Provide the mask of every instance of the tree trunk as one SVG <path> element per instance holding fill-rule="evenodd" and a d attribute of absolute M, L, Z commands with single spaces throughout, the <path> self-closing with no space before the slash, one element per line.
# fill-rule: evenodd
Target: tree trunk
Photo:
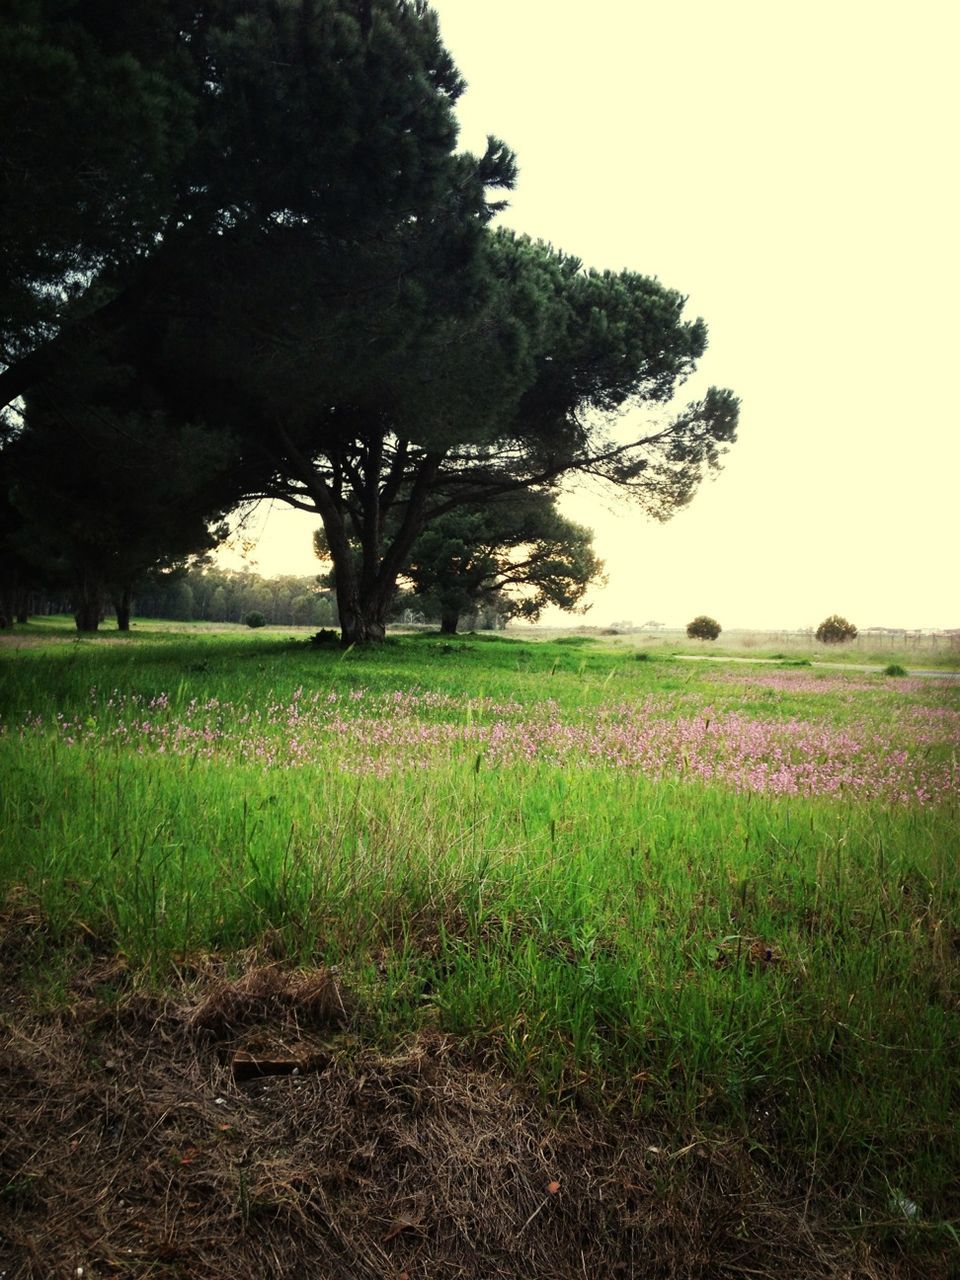
<path fill-rule="evenodd" d="M 423 525 L 423 516 L 430 484 L 435 476 L 445 455 L 437 452 L 426 454 L 419 466 L 405 504 L 404 517 L 389 546 L 381 551 L 379 529 L 370 530 L 362 548 L 362 565 L 360 575 L 355 572 L 352 552 L 342 530 L 334 532 L 323 519 L 334 566 L 342 645 L 377 643 L 385 638 L 387 613 L 396 591 L 397 579 L 405 566 L 408 555 Z M 371 490 L 375 485 L 380 453 L 371 447 Z M 379 518 L 378 498 L 371 498 L 367 515 L 368 522 Z"/>
<path fill-rule="evenodd" d="M 131 593 L 129 587 L 125 587 L 116 594 L 114 601 L 118 630 L 122 632 L 129 632 L 130 628 L 131 600 Z"/>
<path fill-rule="evenodd" d="M 354 576 L 349 574 L 350 580 L 341 588 L 340 577 L 337 578 L 337 601 L 341 635 L 341 646 L 345 648 L 355 645 L 360 646 L 384 641 L 386 631 L 386 611 L 387 601 L 381 602 L 377 595 L 362 601 Z"/>
<path fill-rule="evenodd" d="M 381 489 L 383 462 L 383 436 L 372 429 L 366 442 L 366 455 L 362 465 L 363 476 L 356 484 L 351 480 L 360 510 L 349 512 L 341 499 L 339 483 L 331 487 L 299 449 L 293 440 L 281 428 L 280 437 L 323 523 L 328 552 L 332 563 L 342 648 L 380 642 L 385 638 L 387 613 L 411 548 L 422 527 L 429 489 L 446 454 L 442 451 L 425 453 L 414 471 L 405 502 L 403 518 L 388 547 L 383 548 L 384 507 Z"/>
<path fill-rule="evenodd" d="M 5 613 L 9 619 L 14 620 L 19 624 L 27 624 L 29 615 L 30 593 L 25 586 L 17 584 L 10 591 L 7 598 L 0 606 L 0 613 Z"/>
<path fill-rule="evenodd" d="M 456 634 L 459 622 L 460 614 L 459 610 L 443 610 L 441 613 L 441 624 L 440 629 L 442 634 L 449 635 Z"/>
<path fill-rule="evenodd" d="M 74 613 L 77 630 L 81 632 L 94 632 L 98 630 L 102 612 L 102 588 L 100 582 L 86 573 L 81 573 L 75 584 L 73 596 Z"/>

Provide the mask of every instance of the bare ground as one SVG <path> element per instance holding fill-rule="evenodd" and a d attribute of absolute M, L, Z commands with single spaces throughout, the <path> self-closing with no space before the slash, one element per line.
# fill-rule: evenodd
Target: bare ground
<path fill-rule="evenodd" d="M 253 962 L 232 982 L 210 969 L 162 995 L 136 991 L 121 961 L 94 957 L 72 978 L 56 1011 L 40 1012 L 17 968 L 25 923 L 0 922 L 0 962 L 6 965 L 0 1026 L 0 1276 L 4 1280 L 127 1277 L 173 1280 L 261 1280 L 270 1276 L 323 1280 L 592 1280 L 603 1277 L 759 1277 L 861 1280 L 951 1274 L 946 1254 L 904 1257 L 895 1236 L 879 1248 L 841 1229 L 837 1206 L 807 1203 L 803 1170 L 793 1179 L 762 1166 L 743 1143 L 659 1135 L 617 1109 L 547 1109 L 536 1095 L 435 1033 L 423 1035 L 386 1055 L 361 1047 L 345 1028 L 350 996 L 330 972 L 299 973 Z"/>

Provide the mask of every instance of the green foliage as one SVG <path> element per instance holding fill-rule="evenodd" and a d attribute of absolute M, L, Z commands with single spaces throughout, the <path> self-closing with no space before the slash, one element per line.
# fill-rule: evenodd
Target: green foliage
<path fill-rule="evenodd" d="M 225 452 L 245 493 L 260 494 L 266 478 L 291 476 L 286 430 L 300 420 L 306 402 L 375 413 L 429 431 L 436 388 L 427 387 L 438 352 L 452 353 L 439 372 L 452 393 L 436 410 L 468 419 L 478 382 L 494 386 L 496 340 L 484 352 L 467 347 L 479 295 L 475 264 L 482 228 L 499 206 L 487 193 L 513 182 L 514 158 L 493 138 L 481 157 L 457 153 L 454 105 L 464 86 L 438 35 L 436 17 L 417 0 L 319 0 L 309 5 L 276 5 L 264 0 L 202 0 L 198 5 L 172 4 L 149 39 L 155 6 L 109 0 L 97 9 L 23 0 L 12 26 L 26 25 L 37 66 L 69 44 L 87 51 L 89 67 L 77 76 L 77 103 L 58 90 L 70 77 L 14 77 L 5 102 L 9 116 L 48 94 L 32 128 L 19 130 L 25 175 L 42 169 L 61 120 L 76 106 L 96 114 L 107 62 L 114 55 L 158 97 L 148 125 L 162 138 L 173 129 L 160 102 L 164 91 L 190 123 L 163 161 L 144 146 L 135 166 L 127 152 L 89 163 L 105 184 L 105 193 L 36 187 L 39 233 L 31 238 L 30 216 L 10 225 L 17 242 L 4 258 L 26 263 L 14 287 L 40 307 L 57 298 L 41 322 L 18 308 L 5 348 L 22 357 L 0 374 L 5 402 L 28 390 L 37 404 L 52 381 L 75 382 L 78 368 L 87 381 L 82 408 L 117 410 L 118 389 L 88 375 L 88 364 L 106 350 L 113 365 L 131 370 L 140 401 L 124 410 L 248 434 Z M 96 217 L 65 221 L 59 241 L 44 230 L 67 206 L 111 213 L 105 240 Z M 145 127 L 133 94 L 128 109 L 132 150 Z M 396 584 L 397 563 L 377 596 L 381 614 Z M 127 98 L 116 92 L 108 99 L 121 112 Z"/>
<path fill-rule="evenodd" d="M 266 625 L 266 618 L 260 611 L 250 611 L 244 618 L 245 624 L 250 628 L 260 628 Z"/>
<path fill-rule="evenodd" d="M 188 620 L 178 596 L 181 585 L 190 587 L 192 607 L 189 617 L 209 622 L 241 623 L 248 612 L 257 611 L 264 615 L 269 625 L 300 626 L 324 626 L 336 623 L 335 607 L 331 594 L 319 587 L 315 577 L 289 575 L 267 578 L 249 570 L 222 569 L 206 564 L 201 567 L 194 565 L 174 576 L 152 577 L 136 590 L 136 610 L 140 617 Z"/>
<path fill-rule="evenodd" d="M 82 392 L 74 399 L 75 382 L 51 383 L 42 395 L 27 401 L 24 430 L 2 451 L 11 501 L 22 521 L 10 540 L 45 583 L 71 589 L 80 630 L 95 630 L 107 598 L 128 600 L 131 592 L 150 575 L 161 575 L 177 568 L 190 556 L 211 550 L 225 534 L 222 518 L 239 496 L 224 458 L 223 436 L 187 422 L 171 421 L 160 411 L 127 410 L 118 396 L 112 405 L 84 403 Z"/>
<path fill-rule="evenodd" d="M 468 223 L 483 209 L 485 188 L 511 182 L 514 159 L 495 139 L 481 158 L 456 154 L 453 106 L 465 86 L 440 40 L 434 14 L 416 0 L 333 0 L 277 5 L 265 0 L 174 0 L 160 7 L 148 0 L 104 0 L 96 5 L 65 5 L 52 0 L 12 0 L 0 22 L 0 106 L 14 182 L 0 209 L 10 300 L 1 313 L 12 320 L 4 347 L 18 354 L 41 350 L 56 325 L 84 335 L 104 317 L 125 322 L 142 306 L 170 308 L 169 268 L 190 259 L 188 271 L 201 270 L 207 253 L 229 240 L 233 248 L 308 226 L 315 247 L 386 238 L 399 223 L 445 219 L 447 226 Z M 5 402 L 30 387 L 47 369 L 46 360 L 10 369 L 3 376 Z M 86 293 L 81 311 L 71 305 L 78 288 Z"/>
<path fill-rule="evenodd" d="M 460 507 L 474 511 L 482 504 L 551 486 L 560 476 L 585 471 L 625 490 L 658 519 L 690 500 L 704 471 L 717 465 L 736 428 L 737 402 L 729 392 L 715 390 L 672 417 L 645 420 L 633 442 L 613 441 L 603 423 L 621 410 L 662 405 L 693 368 L 706 343 L 703 323 L 682 320 L 683 297 L 636 273 L 582 272 L 579 262 L 538 243 L 502 231 L 482 238 L 468 266 L 456 270 L 417 241 L 424 232 L 415 227 L 386 252 L 378 246 L 352 260 L 334 311 L 313 271 L 330 266 L 299 251 L 285 261 L 281 249 L 256 287 L 300 298 L 282 348 L 268 349 L 260 333 L 238 333 L 253 310 L 237 292 L 207 335 L 232 334 L 219 358 L 203 334 L 194 335 L 175 360 L 179 386 L 191 361 L 201 361 L 195 377 L 205 416 L 228 413 L 234 423 L 262 402 L 265 416 L 289 423 L 279 439 L 273 425 L 252 421 L 254 447 L 272 461 L 269 494 L 318 511 L 324 521 L 326 546 L 335 566 L 340 615 L 349 637 L 362 639 L 367 622 L 381 631 L 387 606 L 422 527 Z M 397 295 L 386 310 L 370 305 L 371 289 L 357 286 L 368 273 L 416 279 L 419 288 Z M 233 276 L 228 270 L 203 277 L 201 286 Z M 330 405 L 320 416 L 306 405 Z M 299 341 L 288 341 L 294 323 Z"/>
<path fill-rule="evenodd" d="M 856 638 L 858 633 L 857 628 L 851 623 L 840 615 L 831 615 L 822 622 L 818 627 L 815 634 L 816 640 L 825 644 L 833 644 L 845 642 Z"/>
<path fill-rule="evenodd" d="M 883 674 L 889 677 L 905 677 L 908 673 L 906 669 L 898 663 L 889 663 L 884 669 Z"/>
<path fill-rule="evenodd" d="M 688 624 L 686 630 L 688 638 L 713 641 L 717 639 L 722 629 L 719 623 L 714 619 L 705 615 L 700 615 Z"/>
<path fill-rule="evenodd" d="M 561 516 L 551 494 L 530 490 L 471 507 L 458 507 L 430 523 L 414 545 L 404 572 L 428 612 L 440 617 L 444 631 L 456 631 L 458 617 L 484 606 L 494 609 L 501 618 L 521 617 L 534 622 L 548 605 L 582 613 L 579 604 L 591 583 L 602 580 L 602 564 L 593 553 L 591 532 Z"/>
<path fill-rule="evenodd" d="M 172 209 L 175 179 L 197 141 L 198 86 L 182 54 L 187 50 L 178 28 L 185 29 L 189 6 L 174 2 L 160 6 L 141 0 L 104 0 L 95 6 L 57 3 L 53 0 L 6 0 L 0 20 L 0 118 L 3 122 L 5 181 L 0 188 L 0 339 L 6 363 L 43 340 L 62 318 L 89 275 L 125 261 L 130 270 L 137 256 L 152 247 Z"/>

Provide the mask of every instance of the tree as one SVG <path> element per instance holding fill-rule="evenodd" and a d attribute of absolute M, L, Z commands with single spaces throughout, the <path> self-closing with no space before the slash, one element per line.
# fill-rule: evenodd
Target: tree
<path fill-rule="evenodd" d="M 687 636 L 691 638 L 713 641 L 717 639 L 722 629 L 719 623 L 714 619 L 705 615 L 700 615 L 687 625 Z"/>
<path fill-rule="evenodd" d="M 839 615 L 831 615 L 820 624 L 815 632 L 817 641 L 827 644 L 841 643 L 856 638 L 858 633 L 857 627 Z"/>
<path fill-rule="evenodd" d="M 26 106 L 35 127 L 23 132 L 18 166 L 41 209 L 36 235 L 28 217 L 12 218 L 3 258 L 17 269 L 7 311 L 0 404 L 28 392 L 35 397 L 52 381 L 85 380 L 88 362 L 105 347 L 131 368 L 153 411 L 160 384 L 167 421 L 181 424 L 212 416 L 221 425 L 246 429 L 249 447 L 269 473 L 275 458 L 250 429 L 274 426 L 280 391 L 289 406 L 291 377 L 296 381 L 296 412 L 314 417 L 324 402 L 364 413 L 377 395 L 389 410 L 399 352 L 395 339 L 412 310 L 428 311 L 442 279 L 462 318 L 478 301 L 469 279 L 483 227 L 498 207 L 487 192 L 513 183 L 514 157 L 494 138 L 480 157 L 457 153 L 453 108 L 464 84 L 439 39 L 436 18 L 422 0 L 174 0 L 160 16 L 143 0 L 102 0 L 97 6 L 18 0 L 13 22 L 35 65 L 68 66 L 71 74 L 14 78 L 0 105 L 10 118 Z M 129 114 L 116 129 L 116 154 L 92 151 L 102 190 L 61 176 L 56 133 L 73 110 L 93 122 L 109 119 L 102 89 L 116 63 L 134 82 Z M 331 379 L 358 314 L 367 321 L 353 345 L 350 379 Z M 177 146 L 144 147 L 137 164 L 127 163 L 142 132 L 176 136 Z M 454 335 L 442 325 L 432 330 L 432 342 L 449 346 Z M 58 221 L 63 204 L 78 207 L 78 215 Z M 235 374 L 249 367 L 244 388 Z M 429 344 L 421 344 L 421 372 Z"/>
<path fill-rule="evenodd" d="M 174 264 L 199 273 L 224 236 L 252 252 L 275 231 L 301 229 L 320 258 L 377 240 L 402 223 L 470 222 L 464 215 L 482 205 L 484 188 L 512 181 L 514 159 L 495 139 L 480 159 L 456 153 L 453 105 L 465 86 L 438 36 L 436 18 L 421 0 L 236 0 L 100 0 L 94 5 L 55 0 L 11 0 L 0 23 L 0 120 L 5 126 L 4 193 L 0 211 L 0 341 L 0 404 L 9 404 L 69 361 L 82 360 L 91 336 L 165 307 L 167 274 Z M 389 294 L 396 278 L 379 286 Z"/>
<path fill-rule="evenodd" d="M 10 496 L 22 522 L 15 539 L 17 549 L 49 583 L 69 585 L 79 631 L 97 631 L 108 598 L 115 606 L 119 630 L 128 630 L 132 591 L 149 574 L 173 570 L 189 556 L 212 548 L 226 534 L 220 520 L 238 498 L 225 458 L 223 437 L 197 425 L 169 423 L 162 414 L 124 411 L 117 393 L 112 404 L 74 404 L 68 387 L 57 397 L 48 386 L 42 396 L 28 401 L 23 430 L 3 452 L 11 475 Z"/>
<path fill-rule="evenodd" d="M 486 305 L 469 319 L 449 318 L 444 336 L 437 295 L 430 295 L 431 318 L 409 319 L 407 341 L 394 378 L 371 378 L 373 388 L 389 386 L 389 392 L 365 403 L 318 396 L 333 407 L 309 420 L 291 410 L 281 427 L 261 434 L 261 446 L 271 458 L 274 472 L 263 491 L 321 515 L 335 567 L 340 618 L 346 644 L 379 638 L 396 582 L 422 529 L 448 512 L 524 491 L 552 488 L 560 477 L 578 473 L 600 477 L 630 494 L 660 520 L 691 499 L 704 469 L 718 465 L 719 455 L 736 434 L 737 402 L 729 392 L 714 390 L 673 418 L 644 419 L 630 436 L 607 429 L 628 409 L 663 405 L 705 348 L 703 323 L 681 321 L 682 297 L 639 275 L 583 272 L 579 263 L 541 245 L 502 232 L 488 241 Z"/>
<path fill-rule="evenodd" d="M 12 503 L 9 457 L 0 439 L 0 630 L 10 626 L 16 621 L 27 621 L 28 597 L 40 584 L 36 568 L 23 553 L 22 544 L 23 516 Z"/>
<path fill-rule="evenodd" d="M 252 496 L 275 496 L 321 516 L 336 569 L 337 601 L 344 644 L 381 638 L 397 581 L 423 528 L 448 512 L 526 490 L 551 490 L 561 476 L 588 473 L 631 493 L 661 520 L 687 501 L 736 433 L 737 401 L 716 388 L 669 418 L 665 407 L 706 347 L 705 324 L 682 320 L 683 297 L 640 274 L 583 271 L 577 259 L 487 225 L 497 206 L 487 194 L 513 182 L 513 157 L 493 138 L 481 158 L 456 153 L 453 105 L 463 85 L 438 37 L 434 15 L 418 0 L 206 0 L 177 15 L 161 65 L 190 98 L 196 136 L 169 171 L 161 229 L 144 236 L 121 217 L 117 250 L 91 259 L 79 300 L 59 311 L 56 331 L 0 375 L 6 397 L 87 361 L 92 347 L 111 346 L 170 421 L 231 429 L 239 443 L 233 459 Z M 621 415 L 643 407 L 659 411 L 629 423 Z"/>
<path fill-rule="evenodd" d="M 199 311 L 221 306 L 217 323 L 200 332 L 170 334 L 148 347 L 158 382 L 164 365 L 177 373 L 169 382 L 208 418 L 240 423 L 247 453 L 264 464 L 264 480 L 254 495 L 274 497 L 321 516 L 335 570 L 343 643 L 361 643 L 381 637 L 397 581 L 424 526 L 450 511 L 525 490 L 552 489 L 564 475 L 589 474 L 630 493 L 659 520 L 691 499 L 701 477 L 734 438 L 739 404 L 730 392 L 712 389 L 699 401 L 668 417 L 665 405 L 705 348 L 705 325 L 682 320 L 683 297 L 637 273 L 586 272 L 577 260 L 506 231 L 483 236 L 475 253 L 456 266 L 455 253 L 427 252 L 431 243 L 444 247 L 434 228 L 414 226 L 339 265 L 344 285 L 333 305 L 328 285 L 332 261 L 297 252 L 298 231 L 274 242 L 275 257 L 261 279 L 235 265 L 215 271 L 216 291 L 193 279 L 182 287 L 207 289 Z M 382 275 L 404 281 L 387 307 L 368 305 L 372 290 L 356 284 Z M 287 306 L 281 341 L 254 318 L 276 312 L 284 298 Z M 654 410 L 627 422 L 625 412 Z"/>
<path fill-rule="evenodd" d="M 429 524 L 416 541 L 404 574 L 427 610 L 439 616 L 443 633 L 455 633 L 462 613 L 493 607 L 502 618 L 521 616 L 534 622 L 548 605 L 575 611 L 590 585 L 602 577 L 602 565 L 593 552 L 591 532 L 558 514 L 553 496 L 539 491 L 527 491 L 474 507 L 458 507 Z"/>
<path fill-rule="evenodd" d="M 222 585 L 216 587 L 211 596 L 209 604 L 209 616 L 211 620 L 224 620 L 227 616 L 227 598 L 226 593 Z"/>
<path fill-rule="evenodd" d="M 28 357 L 17 373 L 7 370 L 5 402 L 27 389 L 40 360 L 31 360 L 57 332 L 72 298 L 86 282 L 110 268 L 129 278 L 162 231 L 175 202 L 176 178 L 194 142 L 199 102 L 196 71 L 182 54 L 192 6 L 184 3 L 149 4 L 144 0 L 100 0 L 96 5 L 66 4 L 53 0 L 7 0 L 0 21 L 0 118 L 3 122 L 4 149 L 0 169 L 0 361 L 11 367 Z"/>

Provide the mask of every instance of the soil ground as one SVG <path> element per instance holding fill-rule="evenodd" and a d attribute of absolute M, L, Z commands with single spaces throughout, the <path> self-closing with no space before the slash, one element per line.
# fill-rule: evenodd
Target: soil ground
<path fill-rule="evenodd" d="M 558 1111 L 480 1058 L 433 1032 L 381 1054 L 359 1044 L 348 1028 L 349 995 L 331 972 L 296 973 L 248 956 L 245 972 L 229 982 L 213 963 L 164 994 L 137 990 L 121 959 L 93 957 L 73 970 L 56 1003 L 38 1003 L 30 975 L 20 969 L 31 921 L 0 921 L 3 1014 L 0 1026 L 0 1273 L 4 1280 L 129 1277 L 157 1280 L 262 1280 L 266 1277 L 308 1277 L 322 1280 L 580 1280 L 607 1277 L 798 1277 L 855 1280 L 950 1275 L 946 1253 L 906 1256 L 902 1225 L 872 1247 L 842 1227 L 843 1206 L 808 1203 L 803 1173 L 775 1170 L 754 1143 L 695 1135 L 666 1136 L 618 1109 L 575 1100 Z"/>

